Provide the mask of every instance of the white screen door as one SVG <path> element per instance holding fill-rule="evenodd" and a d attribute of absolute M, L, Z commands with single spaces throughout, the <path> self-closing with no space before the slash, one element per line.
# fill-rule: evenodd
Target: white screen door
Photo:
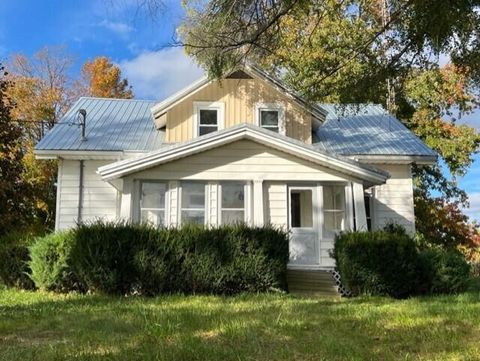
<path fill-rule="evenodd" d="M 289 187 L 289 228 L 291 232 L 290 239 L 290 264 L 295 265 L 319 265 L 319 242 L 317 221 L 315 216 L 316 204 L 316 187 Z"/>

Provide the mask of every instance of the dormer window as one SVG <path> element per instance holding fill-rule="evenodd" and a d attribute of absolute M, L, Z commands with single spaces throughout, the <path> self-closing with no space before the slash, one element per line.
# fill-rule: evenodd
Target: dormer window
<path fill-rule="evenodd" d="M 223 128 L 224 118 L 224 104 L 219 102 L 194 102 L 194 116 L 195 120 L 194 124 L 195 128 L 196 136 L 200 136 L 208 134 L 219 130 Z"/>
<path fill-rule="evenodd" d="M 276 104 L 256 104 L 256 121 L 257 125 L 265 129 L 278 133 L 284 134 L 284 107 L 280 105 Z"/>

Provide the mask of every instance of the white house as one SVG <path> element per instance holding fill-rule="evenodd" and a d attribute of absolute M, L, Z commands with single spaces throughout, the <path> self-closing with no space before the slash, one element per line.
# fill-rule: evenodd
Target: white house
<path fill-rule="evenodd" d="M 310 104 L 255 67 L 244 67 L 218 82 L 204 78 L 160 103 L 150 101 L 86 98 L 79 99 L 60 122 L 36 146 L 37 158 L 59 159 L 57 198 L 56 230 L 73 227 L 75 223 L 100 218 L 112 220 L 120 218 L 136 221 L 148 221 L 158 225 L 180 225 L 187 222 L 215 225 L 241 221 L 256 225 L 269 223 L 288 228 L 291 232 L 291 269 L 330 269 L 335 265 L 329 254 L 335 233 L 347 229 L 363 230 L 380 228 L 389 222 L 397 222 L 413 232 L 415 228 L 411 164 L 433 164 L 437 155 L 394 117 L 377 105 L 352 105 Z"/>

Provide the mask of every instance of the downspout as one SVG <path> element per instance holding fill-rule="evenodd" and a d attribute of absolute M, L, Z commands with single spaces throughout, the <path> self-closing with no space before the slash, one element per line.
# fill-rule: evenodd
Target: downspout
<path fill-rule="evenodd" d="M 83 203 L 83 199 L 84 179 L 84 160 L 79 160 L 79 187 L 78 202 L 78 206 L 77 223 L 80 224 L 82 223 Z"/>

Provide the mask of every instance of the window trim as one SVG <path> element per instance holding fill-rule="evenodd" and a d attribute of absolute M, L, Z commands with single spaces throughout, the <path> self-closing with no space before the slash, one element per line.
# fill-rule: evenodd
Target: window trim
<path fill-rule="evenodd" d="M 163 207 L 164 215 L 163 226 L 165 227 L 169 225 L 168 222 L 170 214 L 169 203 L 170 205 L 170 188 L 168 180 L 148 179 L 139 179 L 138 193 L 138 197 L 136 211 L 138 212 L 136 218 L 138 223 L 142 223 L 142 209 L 149 210 L 162 210 L 162 208 L 142 208 L 142 188 L 144 183 L 160 183 L 165 184 L 165 197 L 164 195 L 165 200 L 164 209 Z"/>
<path fill-rule="evenodd" d="M 263 127 L 261 124 L 261 111 L 278 111 L 278 122 L 279 134 L 285 135 L 286 131 L 285 122 L 285 106 L 280 103 L 256 103 L 255 106 L 255 124 L 261 128 L 268 129 L 268 127 Z"/>
<path fill-rule="evenodd" d="M 209 186 L 208 182 L 203 181 L 189 180 L 181 180 L 178 185 L 178 200 L 177 215 L 178 213 L 177 223 L 178 227 L 183 225 L 183 219 L 182 214 L 183 210 L 199 211 L 203 208 L 182 208 L 183 194 L 183 187 L 185 183 L 195 183 L 204 185 L 204 205 L 203 209 L 204 213 L 204 220 L 203 225 L 208 225 L 209 211 Z"/>
<path fill-rule="evenodd" d="M 224 129 L 225 106 L 223 102 L 196 101 L 193 104 L 193 127 L 194 127 L 193 131 L 194 137 L 199 137 L 200 119 L 200 110 L 217 110 L 217 131 L 223 129 Z"/>
<path fill-rule="evenodd" d="M 245 224 L 249 224 L 249 199 L 250 193 L 249 189 L 250 189 L 248 181 L 238 180 L 222 180 L 217 183 L 218 204 L 217 209 L 217 221 L 218 225 L 222 225 L 222 211 L 224 210 L 234 211 L 243 210 L 244 214 L 244 218 L 243 221 Z M 223 208 L 222 203 L 222 183 L 243 183 L 244 195 L 244 207 L 242 208 Z"/>
<path fill-rule="evenodd" d="M 345 185 L 336 183 L 331 184 L 322 184 L 322 237 L 326 240 L 331 240 L 335 238 L 324 237 L 327 234 L 325 226 L 325 212 L 329 212 L 335 215 L 339 213 L 343 212 L 344 218 L 344 222 L 343 229 L 337 231 L 341 232 L 349 229 L 348 208 L 349 207 L 348 202 L 348 197 L 346 187 Z M 334 209 L 326 209 L 324 200 L 325 194 L 325 188 L 329 187 L 343 189 L 344 199 L 344 208 L 343 210 L 332 208 Z M 333 200 L 335 203 L 335 198 Z M 335 234 L 338 232 L 334 232 Z"/>

